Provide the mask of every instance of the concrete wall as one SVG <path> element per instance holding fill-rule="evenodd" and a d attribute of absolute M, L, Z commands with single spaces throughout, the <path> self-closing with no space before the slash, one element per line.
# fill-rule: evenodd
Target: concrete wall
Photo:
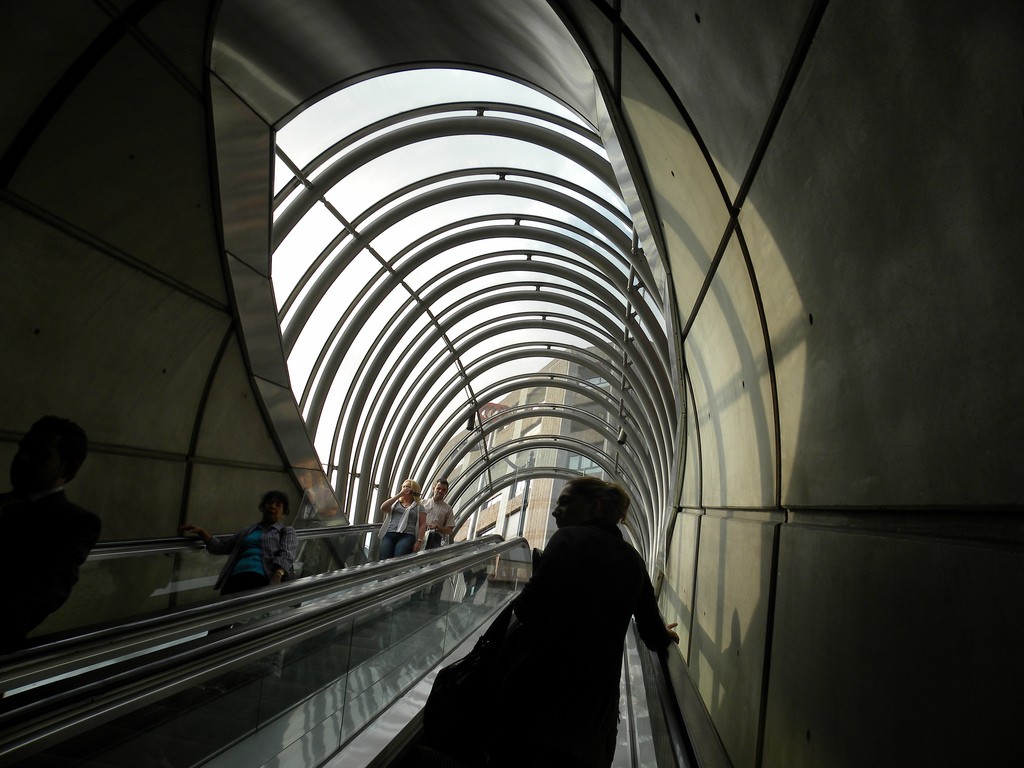
<path fill-rule="evenodd" d="M 735 766 L 992 765 L 1013 746 L 1016 693 L 1024 679 L 1016 652 L 1024 631 L 1014 597 L 1024 585 L 1021 452 L 1021 327 L 1015 298 L 1022 288 L 1020 190 L 1024 151 L 1020 85 L 1022 10 L 1012 3 L 932 4 L 782 3 L 758 10 L 745 3 L 622 3 L 621 103 L 661 220 L 682 322 L 691 403 L 685 474 L 661 602 L 684 626 L 682 653 Z M 589 41 L 611 51 L 616 27 L 583 2 L 572 5 Z"/>
<path fill-rule="evenodd" d="M 208 9 L 205 3 L 166 4 L 143 16 L 116 21 L 97 3 L 4 4 L 0 58 L 3 81 L 0 128 L 0 301 L 6 309 L 0 340 L 7 369 L 0 383 L 0 465 L 6 467 L 20 437 L 37 417 L 54 412 L 83 425 L 93 445 L 80 474 L 68 487 L 69 497 L 103 517 L 103 540 L 172 536 L 185 519 L 227 532 L 256 519 L 260 494 L 271 487 L 289 490 L 297 507 L 300 490 L 265 420 L 236 325 L 233 298 L 224 272 L 209 147 L 204 66 Z M 43 632 L 153 608 L 148 594 L 171 579 L 170 565 L 151 562 L 109 584 L 97 577 L 39 629 Z"/>

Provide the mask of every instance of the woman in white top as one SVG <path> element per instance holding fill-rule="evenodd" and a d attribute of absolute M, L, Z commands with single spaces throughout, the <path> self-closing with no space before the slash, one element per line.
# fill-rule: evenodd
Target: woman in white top
<path fill-rule="evenodd" d="M 384 560 L 392 557 L 406 555 L 420 548 L 425 534 L 426 520 L 426 510 L 417 500 L 420 495 L 420 486 L 415 480 L 407 479 L 402 484 L 399 493 L 385 501 L 380 508 L 383 520 L 379 536 L 379 559 Z"/>

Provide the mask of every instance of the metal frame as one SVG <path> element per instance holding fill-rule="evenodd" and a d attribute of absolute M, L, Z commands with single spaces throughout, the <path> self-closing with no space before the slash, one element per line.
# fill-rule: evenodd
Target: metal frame
<path fill-rule="evenodd" d="M 516 391 L 514 386 L 547 386 L 551 379 L 540 372 L 476 390 L 481 377 L 503 364 L 539 355 L 607 373 L 608 396 L 566 376 L 558 384 L 600 404 L 609 415 L 606 421 L 578 408 L 548 405 L 542 413 L 590 426 L 612 444 L 624 429 L 628 439 L 612 456 L 563 436 L 547 435 L 548 442 L 590 458 L 626 487 L 642 512 L 633 517 L 641 548 L 650 551 L 655 539 L 649 528 L 674 492 L 674 463 L 655 447 L 676 444 L 682 410 L 672 372 L 677 369 L 671 321 L 662 314 L 667 301 L 621 205 L 577 184 L 534 170 L 503 166 L 458 169 L 420 179 L 367 204 L 351 221 L 329 203 L 330 190 L 351 173 L 390 152 L 441 137 L 469 135 L 500 136 L 527 142 L 573 160 L 612 190 L 618 189 L 612 167 L 600 153 L 601 139 L 594 130 L 540 110 L 490 102 L 457 102 L 416 109 L 377 121 L 337 141 L 300 168 L 278 152 L 296 176 L 275 194 L 272 249 L 284 242 L 305 213 L 322 203 L 338 221 L 339 232 L 311 261 L 279 306 L 284 354 L 292 352 L 315 310 L 357 256 L 367 250 L 381 265 L 325 334 L 298 401 L 310 434 L 333 429 L 328 469 L 352 522 L 366 521 L 396 478 L 451 473 L 454 463 L 472 450 L 481 450 L 481 459 L 453 482 L 450 499 L 471 505 L 460 518 L 476 510 L 467 486 L 485 476 L 485 488 L 504 487 L 490 469 L 494 462 L 537 443 L 535 438 L 521 438 L 489 450 L 486 437 L 497 426 L 540 413 L 536 408 L 518 408 L 487 425 L 479 424 L 445 456 L 440 455 L 481 402 Z M 566 213 L 561 221 L 513 206 L 485 215 L 462 218 L 421 234 L 387 259 L 372 244 L 398 224 L 437 205 L 481 196 L 543 204 Z M 477 251 L 434 276 L 425 290 L 408 283 L 417 270 L 456 248 Z M 542 340 L 482 351 L 489 337 L 536 331 L 540 337 L 578 339 L 579 345 Z M 333 424 L 323 424 L 327 403 L 344 369 L 347 387 Z M 407 296 L 382 324 L 374 311 L 398 290 Z M 370 344 L 364 358 L 353 367 L 347 353 L 357 339 Z M 470 280 L 486 285 L 451 302 L 447 298 Z M 487 247 L 504 238 L 526 243 L 522 250 Z M 549 304 L 551 311 L 517 309 L 521 302 Z M 397 347 L 408 352 L 396 361 L 390 352 Z M 517 279 L 501 281 L 511 271 Z"/>

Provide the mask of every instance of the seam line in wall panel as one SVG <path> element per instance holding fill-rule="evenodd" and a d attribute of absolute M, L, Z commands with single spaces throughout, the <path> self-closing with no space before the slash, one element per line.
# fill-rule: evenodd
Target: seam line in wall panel
<path fill-rule="evenodd" d="M 788 65 L 760 138 L 752 156 L 751 161 L 733 204 L 733 211 L 738 212 L 743 205 L 773 137 L 802 68 L 828 4 L 828 0 L 816 0 L 809 13 L 796 44 L 793 55 Z"/>
<path fill-rule="evenodd" d="M 212 361 L 196 411 L 188 452 L 179 510 L 179 528 L 186 523 L 191 491 L 193 471 L 193 459 L 195 458 L 202 424 L 209 398 L 217 373 L 225 355 L 228 344 L 234 334 L 235 328 L 232 323 L 226 329 L 215 356 Z"/>
<path fill-rule="evenodd" d="M 159 4 L 161 0 L 139 0 L 126 11 L 115 17 L 64 72 L 20 129 L 0 159 L 0 188 L 7 188 L 23 160 L 46 127 L 67 100 L 94 68 L 130 30 L 131 26 Z"/>
<path fill-rule="evenodd" d="M 774 446 L 774 483 L 773 506 L 777 508 L 781 507 L 781 453 L 780 412 L 777 382 L 771 339 L 762 297 L 749 249 L 740 226 L 736 227 L 737 238 L 746 266 L 757 309 L 765 350 L 765 357 L 769 380 L 772 411 Z"/>
<path fill-rule="evenodd" d="M 8 190 L 0 189 L 0 202 L 6 203 L 52 228 L 96 251 L 196 301 L 220 312 L 228 313 L 229 306 L 145 262 L 137 257 L 123 251 L 33 203 Z"/>
<path fill-rule="evenodd" d="M 179 511 L 179 520 L 174 533 L 178 532 L 187 521 L 192 484 L 194 461 L 202 424 L 213 383 L 225 354 L 228 344 L 234 333 L 234 325 L 230 324 L 227 328 L 212 362 L 196 411 L 182 483 Z M 172 583 L 179 579 L 182 563 L 182 553 L 177 553 L 174 557 L 171 570 Z M 168 605 L 172 607 L 177 604 L 177 591 L 172 591 Z"/>
<path fill-rule="evenodd" d="M 780 543 L 782 523 L 773 526 L 771 569 L 769 576 L 768 602 L 766 608 L 766 616 L 765 639 L 760 698 L 755 743 L 755 768 L 759 768 L 763 765 L 765 735 L 772 655 L 774 624 L 777 597 Z"/>
<path fill-rule="evenodd" d="M 691 310 L 687 315 L 686 323 L 681 333 L 683 341 L 687 339 L 693 324 L 714 279 L 734 230 L 739 226 L 735 211 L 732 211 L 722 237 Z"/>
<path fill-rule="evenodd" d="M 621 32 L 622 37 L 629 41 L 639 57 L 643 60 L 679 113 L 697 145 L 704 159 L 708 169 L 714 178 L 723 202 L 727 205 L 731 204 L 727 189 L 709 149 L 691 116 L 666 76 L 656 62 L 629 27 L 620 21 L 618 28 Z M 607 14 L 611 20 L 611 15 Z"/>
<path fill-rule="evenodd" d="M 612 39 L 613 83 L 614 103 L 621 112 L 622 94 L 622 47 L 623 25 L 621 14 L 621 0 L 615 0 L 613 8 L 612 22 L 613 26 Z"/>
<path fill-rule="evenodd" d="M 695 451 L 696 455 L 696 461 L 695 472 L 697 476 L 696 480 L 698 484 L 697 489 L 697 497 L 696 501 L 699 508 L 703 509 L 704 502 L 703 495 L 703 455 L 699 419 L 696 412 L 696 400 L 693 391 L 692 380 L 687 370 L 685 377 L 687 404 L 691 402 L 694 404 L 694 410 L 691 421 L 693 425 L 694 434 L 696 443 Z M 685 441 L 686 437 L 684 434 L 683 438 Z M 684 469 L 684 480 L 685 478 L 685 467 Z"/>
<path fill-rule="evenodd" d="M 701 289 L 687 318 L 687 322 L 683 332 L 683 339 L 687 337 L 695 318 L 701 307 L 716 274 L 728 242 L 734 230 L 738 228 L 738 216 L 753 183 L 795 84 L 828 4 L 828 0 L 816 0 L 803 27 L 792 57 L 786 71 L 747 171 L 738 191 L 734 202 L 729 206 L 730 216 L 718 249 L 706 275 Z"/>
<path fill-rule="evenodd" d="M 166 451 L 109 443 L 94 442 L 90 440 L 88 448 L 90 455 L 102 455 L 126 458 L 179 463 L 186 461 L 196 465 L 219 466 L 261 471 L 280 472 L 283 466 L 254 462 L 250 462 L 195 455 L 191 457 L 182 452 Z M 25 432 L 4 429 L 0 429 L 0 443 L 8 443 L 15 444 L 24 436 Z"/>
<path fill-rule="evenodd" d="M 694 554 L 692 564 L 692 591 L 690 611 L 689 634 L 687 641 L 686 655 L 685 660 L 688 668 L 691 664 L 694 638 L 696 634 L 698 625 L 697 612 L 697 602 L 701 537 L 704 515 L 698 513 L 694 540 Z"/>

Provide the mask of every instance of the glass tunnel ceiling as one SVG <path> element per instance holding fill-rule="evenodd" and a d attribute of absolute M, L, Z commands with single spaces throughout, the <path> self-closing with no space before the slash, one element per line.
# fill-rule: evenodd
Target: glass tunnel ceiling
<path fill-rule="evenodd" d="M 272 278 L 292 389 L 321 461 L 350 521 L 361 522 L 406 477 L 426 483 L 447 476 L 460 524 L 493 494 L 526 477 L 572 477 L 588 466 L 626 487 L 640 513 L 630 516 L 634 529 L 649 526 L 650 512 L 669 498 L 670 470 L 663 447 L 674 444 L 679 406 L 672 388 L 666 275 L 657 255 L 641 252 L 598 132 L 575 114 L 532 88 L 490 75 L 462 70 L 416 70 L 385 75 L 341 90 L 299 113 L 277 132 L 272 239 Z"/>

